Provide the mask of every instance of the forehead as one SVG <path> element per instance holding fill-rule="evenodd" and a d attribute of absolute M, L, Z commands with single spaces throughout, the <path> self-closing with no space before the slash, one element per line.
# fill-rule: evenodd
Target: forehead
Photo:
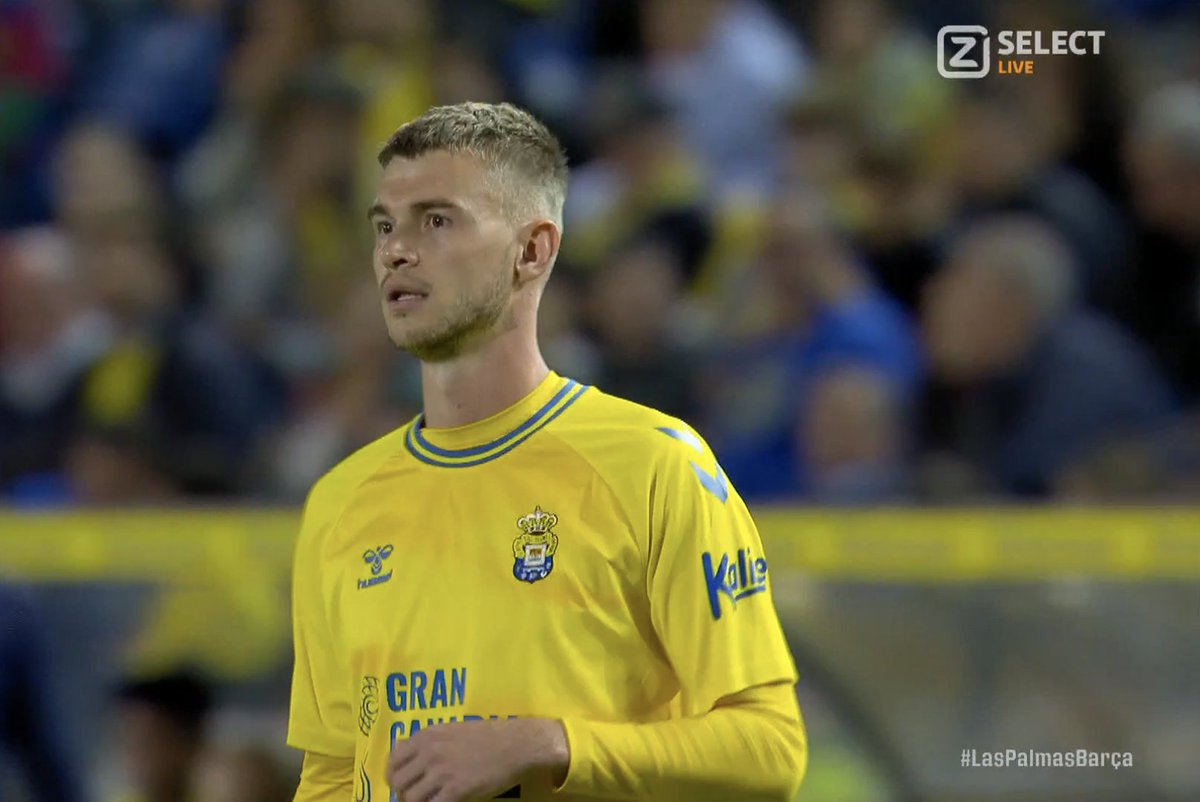
<path fill-rule="evenodd" d="M 489 187 L 490 169 L 480 158 L 468 153 L 443 151 L 433 151 L 411 159 L 400 157 L 393 158 L 384 169 L 380 179 L 378 193 L 380 201 L 387 206 L 401 206 L 434 198 L 451 200 L 467 208 L 478 207 L 490 199 Z"/>

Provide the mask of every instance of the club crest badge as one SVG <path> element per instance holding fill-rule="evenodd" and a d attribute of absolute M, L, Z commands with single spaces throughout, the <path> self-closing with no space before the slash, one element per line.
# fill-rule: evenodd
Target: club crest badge
<path fill-rule="evenodd" d="M 544 511 L 538 505 L 533 513 L 520 517 L 515 524 L 523 532 L 512 543 L 514 559 L 513 576 L 520 581 L 533 583 L 543 579 L 552 572 L 554 565 L 554 558 L 558 545 L 558 536 L 552 531 L 558 522 L 558 516 Z"/>

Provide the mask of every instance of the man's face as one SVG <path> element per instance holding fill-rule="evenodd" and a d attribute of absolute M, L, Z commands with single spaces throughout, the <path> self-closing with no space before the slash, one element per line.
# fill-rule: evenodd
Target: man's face
<path fill-rule="evenodd" d="M 836 258 L 831 232 L 824 227 L 820 210 L 808 199 L 793 199 L 778 205 L 773 212 L 761 254 L 761 265 L 774 290 L 800 313 L 814 301 L 814 277 L 821 267 Z"/>
<path fill-rule="evenodd" d="M 1155 229 L 1185 237 L 1200 237 L 1200 213 L 1196 210 L 1200 201 L 1200 168 L 1175 152 L 1168 144 L 1147 139 L 1135 139 L 1127 146 L 1125 155 L 1127 170 L 1131 183 L 1134 207 L 1141 219 Z"/>
<path fill-rule="evenodd" d="M 69 282 L 30 269 L 19 261 L 22 257 L 16 254 L 10 263 L 4 264 L 4 254 L 0 252 L 0 353 L 21 357 L 35 355 L 52 346 L 63 322 L 70 292 Z"/>
<path fill-rule="evenodd" d="M 977 255 L 960 248 L 941 271 L 926 285 L 921 312 L 923 333 L 934 372 L 952 383 L 969 383 L 991 375 L 1017 357 L 1016 352 L 1027 338 L 1032 323 L 1027 310 L 1009 286 L 977 261 Z"/>
<path fill-rule="evenodd" d="M 455 358 L 509 324 L 520 244 L 516 231 L 491 183 L 488 168 L 471 155 L 436 150 L 415 159 L 394 158 L 385 168 L 370 216 L 375 238 L 373 264 L 389 335 L 396 346 L 424 361 L 437 362 Z"/>

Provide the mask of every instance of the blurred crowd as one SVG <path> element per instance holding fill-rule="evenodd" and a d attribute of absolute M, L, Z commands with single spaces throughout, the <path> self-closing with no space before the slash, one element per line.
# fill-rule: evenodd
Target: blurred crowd
<path fill-rule="evenodd" d="M 374 154 L 393 129 L 433 104 L 510 99 L 535 111 L 563 138 L 573 166 L 562 254 L 539 321 L 548 360 L 558 372 L 686 418 L 710 441 L 734 483 L 750 501 L 797 500 L 815 503 L 962 502 L 1011 498 L 1162 502 L 1200 494 L 1200 6 L 1186 0 L 302 0 L 0 0 L 0 500 L 15 505 L 170 503 L 183 499 L 291 501 L 348 452 L 406 421 L 420 409 L 419 367 L 388 344 L 371 275 L 368 208 L 378 170 Z M 1036 57 L 1034 74 L 949 81 L 936 71 L 938 26 L 954 23 L 1009 29 L 1106 31 L 1098 55 Z"/>
<path fill-rule="evenodd" d="M 249 738 L 237 743 L 236 739 L 216 737 L 212 721 L 214 689 L 204 676 L 185 669 L 125 679 L 113 693 L 112 712 L 119 745 L 118 756 L 125 791 L 118 791 L 112 802 L 289 802 L 295 793 L 295 771 L 275 752 Z"/>
<path fill-rule="evenodd" d="M 261 737 L 245 721 L 222 727 L 218 717 L 236 708 L 218 709 L 218 689 L 205 675 L 187 667 L 175 667 L 123 677 L 107 689 L 107 698 L 102 702 L 103 720 L 85 734 L 74 731 L 79 711 L 70 711 L 59 693 L 51 653 L 63 650 L 47 631 L 45 617 L 29 591 L 0 583 L 0 712 L 0 798 L 37 802 L 81 802 L 90 798 L 115 802 L 287 802 L 293 798 L 297 773 L 293 755 L 281 755 L 282 738 Z M 89 763 L 98 751 L 106 758 L 101 771 L 91 772 Z"/>

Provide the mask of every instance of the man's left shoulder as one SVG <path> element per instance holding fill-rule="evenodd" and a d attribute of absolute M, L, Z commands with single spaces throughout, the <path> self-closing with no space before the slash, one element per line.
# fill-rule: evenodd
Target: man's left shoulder
<path fill-rule="evenodd" d="M 637 455 L 646 467 L 658 466 L 678 453 L 713 459 L 711 449 L 694 427 L 682 419 L 651 407 L 592 388 L 580 401 L 578 414 L 566 417 L 557 433 L 581 451 L 608 453 L 624 452 Z"/>

